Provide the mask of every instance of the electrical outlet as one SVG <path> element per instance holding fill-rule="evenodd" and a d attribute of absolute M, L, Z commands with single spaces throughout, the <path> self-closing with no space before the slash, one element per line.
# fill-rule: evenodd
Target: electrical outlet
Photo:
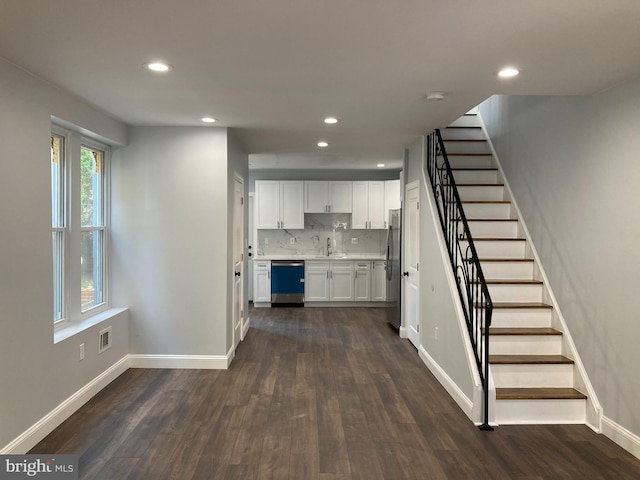
<path fill-rule="evenodd" d="M 295 237 L 290 237 L 290 244 L 295 244 L 296 242 L 296 241 Z"/>
<path fill-rule="evenodd" d="M 358 238 L 351 238 L 351 244 L 355 244 L 354 245 L 358 244 Z"/>
<path fill-rule="evenodd" d="M 83 343 L 79 345 L 79 360 L 82 361 L 85 357 L 85 344 Z"/>
<path fill-rule="evenodd" d="M 435 340 L 438 340 L 438 331 L 439 329 L 436 325 L 435 330 Z"/>

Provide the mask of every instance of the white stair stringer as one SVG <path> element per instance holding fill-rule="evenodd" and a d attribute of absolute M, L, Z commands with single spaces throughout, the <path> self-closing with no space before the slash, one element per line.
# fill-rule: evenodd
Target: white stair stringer
<path fill-rule="evenodd" d="M 441 132 L 447 154 L 470 227 L 476 249 L 494 306 L 490 342 L 490 376 L 496 390 L 495 404 L 491 405 L 497 424 L 571 423 L 586 423 L 596 430 L 600 430 L 601 409 L 591 387 L 548 284 L 516 204 L 512 200 L 512 195 L 479 116 L 466 114 Z M 460 245 L 465 252 L 468 244 L 464 239 Z"/>

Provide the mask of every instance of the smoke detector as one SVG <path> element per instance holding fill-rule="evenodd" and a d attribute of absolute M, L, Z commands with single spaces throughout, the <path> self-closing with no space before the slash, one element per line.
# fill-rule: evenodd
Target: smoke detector
<path fill-rule="evenodd" d="M 440 92 L 434 91 L 435 92 L 431 92 L 426 95 L 426 99 L 429 101 L 441 101 L 444 97 L 444 92 Z"/>

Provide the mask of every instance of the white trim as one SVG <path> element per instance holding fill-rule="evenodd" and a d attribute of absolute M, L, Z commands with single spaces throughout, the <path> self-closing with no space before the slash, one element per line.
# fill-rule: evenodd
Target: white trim
<path fill-rule="evenodd" d="M 147 368 L 170 369 L 227 369 L 235 355 L 233 347 L 226 356 L 220 355 L 163 355 L 141 354 L 129 354 L 130 364 L 130 368 Z"/>
<path fill-rule="evenodd" d="M 24 454 L 32 448 L 79 409 L 94 396 L 129 368 L 129 355 L 124 357 L 88 383 L 73 394 L 10 443 L 0 450 L 0 454 Z"/>
<path fill-rule="evenodd" d="M 408 339 L 408 333 L 406 327 L 402 326 L 400 326 L 399 329 L 399 337 L 404 339 Z"/>
<path fill-rule="evenodd" d="M 243 340 L 246 338 L 248 331 L 250 327 L 250 323 L 251 321 L 249 316 L 247 316 L 246 320 L 243 324 L 242 336 L 241 339 Z"/>
<path fill-rule="evenodd" d="M 466 415 L 473 421 L 476 421 L 473 417 L 474 413 L 474 403 L 464 393 L 448 375 L 427 352 L 422 345 L 418 348 L 419 356 L 430 371 L 436 378 Z"/>
<path fill-rule="evenodd" d="M 633 433 L 606 416 L 602 415 L 601 419 L 602 433 L 631 454 L 640 459 L 640 436 Z"/>
<path fill-rule="evenodd" d="M 515 210 L 520 225 L 526 238 L 536 265 L 539 271 L 555 313 L 560 324 L 564 339 L 573 357 L 574 367 L 579 375 L 579 380 L 586 391 L 587 399 L 585 416 L 587 425 L 596 432 L 602 432 L 603 410 L 571 335 L 567 324 L 562 313 L 547 276 L 521 211 L 516 201 L 497 154 L 479 111 L 477 115 L 484 136 L 489 146 L 512 205 Z"/>

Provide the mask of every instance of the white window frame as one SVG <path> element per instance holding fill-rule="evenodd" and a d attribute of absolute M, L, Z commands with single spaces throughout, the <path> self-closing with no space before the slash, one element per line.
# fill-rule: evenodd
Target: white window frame
<path fill-rule="evenodd" d="M 63 319 L 54 322 L 54 333 L 66 327 L 79 324 L 104 311 L 109 308 L 109 261 L 110 239 L 109 229 L 110 221 L 110 146 L 76 132 L 53 124 L 50 133 L 64 139 L 64 178 L 65 182 L 64 197 L 64 210 L 65 218 L 64 228 L 56 228 L 52 226 L 52 231 L 64 230 L 64 242 L 62 266 L 63 310 Z M 82 227 L 80 194 L 81 168 L 81 147 L 103 151 L 103 195 L 102 202 L 104 221 L 102 226 Z M 99 230 L 103 232 L 103 295 L 102 302 L 83 311 L 81 297 L 81 240 L 82 232 Z M 54 304 L 51 311 L 54 316 Z"/>

